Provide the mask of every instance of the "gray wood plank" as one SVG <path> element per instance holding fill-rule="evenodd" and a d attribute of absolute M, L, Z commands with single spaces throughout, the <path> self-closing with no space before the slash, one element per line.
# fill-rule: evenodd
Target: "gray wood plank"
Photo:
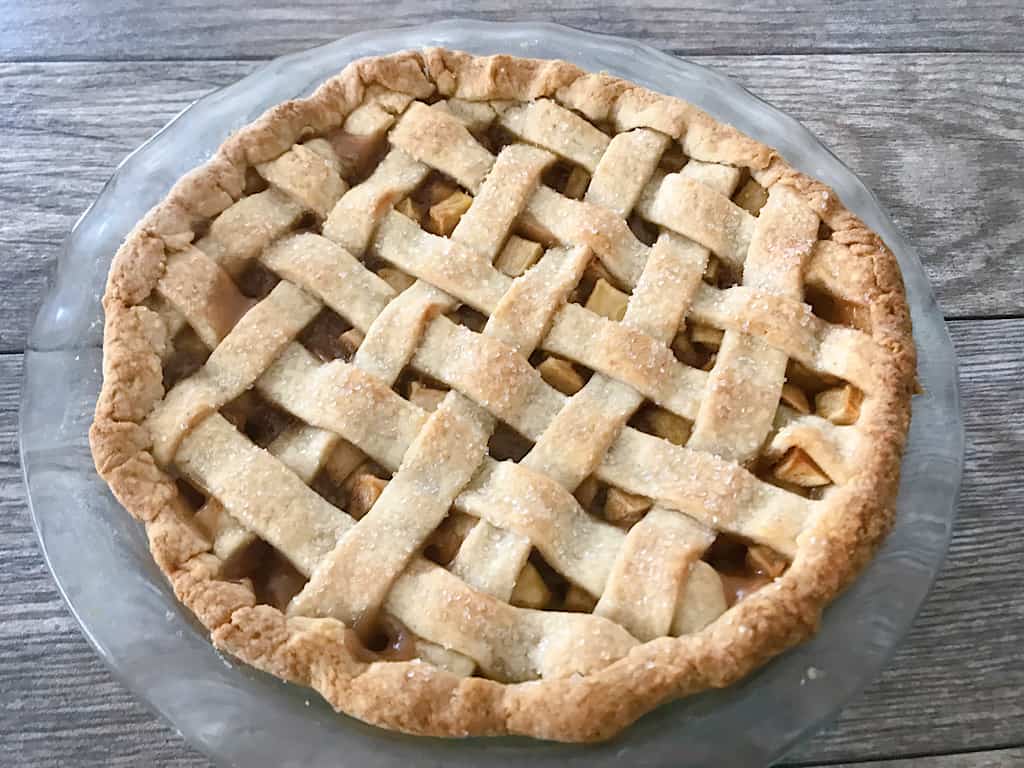
<path fill-rule="evenodd" d="M 831 768 L 1017 768 L 1024 763 L 1024 750 L 1018 748 L 1002 749 L 949 755 L 929 756 L 917 756 L 905 759 L 849 763 L 831 764 Z"/>
<path fill-rule="evenodd" d="M 983 0 L 966 4 L 943 1 L 880 4 L 871 0 L 838 0 L 834 2 L 748 3 L 736 0 L 714 3 L 667 3 L 662 0 L 645 0 L 608 7 L 578 0 L 527 0 L 514 4 L 493 0 L 462 6 L 443 0 L 401 0 L 384 6 L 352 0 L 303 0 L 283 6 L 270 0 L 228 0 L 212 4 L 186 1 L 151 3 L 140 0 L 76 3 L 74 13 L 67 13 L 67 0 L 0 1 L 0 17 L 6 21 L 0 36 L 0 58 L 6 60 L 251 58 L 284 54 L 364 30 L 413 25 L 463 16 L 495 21 L 555 21 L 579 28 L 631 37 L 668 50 L 690 54 L 711 52 L 744 54 L 867 51 L 1021 51 L 1022 6 L 1015 0 Z"/>
<path fill-rule="evenodd" d="M 945 569 L 907 641 L 883 676 L 847 707 L 835 724 L 793 752 L 788 762 L 805 766 L 956 752 L 990 750 L 1023 742 L 1019 724 L 1024 716 L 1024 666 L 1019 661 L 1024 632 L 1024 604 L 1017 598 L 1024 574 L 1024 486 L 1019 470 L 1024 461 L 1024 399 L 1019 384 L 1024 377 L 1024 319 L 954 322 L 951 328 L 961 361 L 964 405 L 968 428 L 967 469 L 955 539 Z M 26 765 L 199 766 L 207 764 L 115 682 L 80 634 L 45 570 L 29 523 L 16 453 L 17 401 L 22 355 L 0 355 L 0 563 L 0 718 L 0 759 L 16 755 Z M 1019 749 L 930 760 L 916 759 L 886 764 L 884 768 L 1004 768 L 1021 764 Z"/>
<path fill-rule="evenodd" d="M 1020 56 L 915 54 L 896 56 L 717 56 L 704 59 L 803 121 L 873 188 L 922 256 L 945 311 L 953 317 L 1024 314 L 1024 286 L 1018 278 L 1024 241 L 1024 188 L 1014 182 L 1013 169 L 1024 166 L 1024 130 L 1018 106 L 1024 100 Z M 0 64 L 0 133 L 5 139 L 6 162 L 0 166 L 0 245 L 5 253 L 0 275 L 6 299 L 0 307 L 0 351 L 21 351 L 47 272 L 73 222 L 96 195 L 117 163 L 187 104 L 217 86 L 230 83 L 259 65 L 254 62 L 183 62 L 26 64 Z"/>

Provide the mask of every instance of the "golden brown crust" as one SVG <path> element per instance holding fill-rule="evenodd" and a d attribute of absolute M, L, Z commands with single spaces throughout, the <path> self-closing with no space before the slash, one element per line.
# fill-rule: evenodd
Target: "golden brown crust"
<path fill-rule="evenodd" d="M 652 92 L 611 76 L 589 74 L 566 62 L 526 60 L 507 56 L 479 57 L 435 48 L 356 61 L 308 98 L 279 105 L 226 141 L 214 158 L 182 179 L 138 225 L 115 255 L 103 304 L 106 311 L 104 381 L 90 438 L 97 469 L 129 512 L 145 523 L 153 554 L 180 598 L 210 631 L 215 645 L 260 669 L 315 688 L 336 708 L 372 723 L 414 733 L 441 735 L 521 734 L 576 742 L 607 738 L 665 700 L 733 682 L 814 632 L 824 606 L 857 575 L 892 526 L 900 460 L 908 427 L 916 364 L 907 303 L 898 267 L 890 250 L 823 185 L 790 168 L 774 151 L 682 101 Z M 866 434 L 853 461 L 862 470 L 833 496 L 804 536 L 796 560 L 783 577 L 735 606 L 702 632 L 679 638 L 662 638 L 635 647 L 626 657 L 591 675 L 508 685 L 478 678 L 460 678 L 424 662 L 364 662 L 349 650 L 344 624 L 330 619 L 288 618 L 272 607 L 257 604 L 251 583 L 222 580 L 208 540 L 183 516 L 176 483 L 152 460 L 150 436 L 140 424 L 163 394 L 161 358 L 169 341 L 159 316 L 142 305 L 164 272 L 166 250 L 191 243 L 200 224 L 240 198 L 247 167 L 277 157 L 300 138 L 338 127 L 374 83 L 423 99 L 433 93 L 473 100 L 522 100 L 549 97 L 595 121 L 623 130 L 644 125 L 678 138 L 691 158 L 747 167 L 764 187 L 782 183 L 798 191 L 856 257 L 870 263 L 874 279 L 869 298 L 874 340 L 889 353 L 878 361 L 876 406 L 862 418 Z"/>

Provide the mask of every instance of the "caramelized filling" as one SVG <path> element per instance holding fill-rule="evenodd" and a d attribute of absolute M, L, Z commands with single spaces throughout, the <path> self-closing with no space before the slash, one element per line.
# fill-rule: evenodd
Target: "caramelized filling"
<path fill-rule="evenodd" d="M 455 557 L 465 538 L 473 527 L 478 523 L 474 517 L 452 510 L 438 528 L 430 535 L 424 547 L 423 553 L 426 558 L 442 566 L 448 565 Z"/>
<path fill-rule="evenodd" d="M 198 510 L 206 501 L 206 496 L 199 490 L 184 478 L 178 478 L 176 481 L 177 488 L 182 498 L 192 511 Z"/>
<path fill-rule="evenodd" d="M 563 605 L 566 596 L 573 587 L 568 580 L 546 562 L 538 550 L 532 549 L 527 564 L 532 565 L 550 593 L 548 601 L 551 606 Z"/>
<path fill-rule="evenodd" d="M 367 178 L 383 157 L 388 148 L 384 134 L 361 135 L 348 133 L 340 129 L 328 133 L 325 137 L 337 154 L 342 170 L 341 176 L 348 181 L 350 186 L 355 186 Z"/>
<path fill-rule="evenodd" d="M 800 389 L 810 398 L 825 390 L 832 388 L 842 383 L 837 377 L 818 373 L 809 369 L 800 363 L 791 359 L 787 365 L 786 374 L 786 380 Z"/>
<path fill-rule="evenodd" d="M 438 171 L 432 171 L 427 177 L 413 192 L 411 196 L 412 200 L 428 208 L 441 202 L 461 189 L 455 181 Z"/>
<path fill-rule="evenodd" d="M 253 585 L 258 603 L 271 605 L 283 611 L 287 608 L 288 603 L 300 592 L 307 582 L 306 578 L 281 554 L 268 546 L 269 552 L 265 553 L 260 566 L 252 576 Z"/>
<path fill-rule="evenodd" d="M 782 556 L 765 546 L 749 544 L 741 538 L 728 534 L 719 534 L 706 553 L 703 559 L 714 567 L 721 578 L 728 606 L 731 607 L 771 582 L 776 577 L 783 574 L 789 563 Z"/>
<path fill-rule="evenodd" d="M 730 607 L 772 582 L 788 568 L 788 561 L 770 549 L 728 534 L 719 534 L 703 558 L 718 571 Z M 513 604 L 530 607 L 592 612 L 597 599 L 556 572 L 535 549 L 517 583 Z M 284 610 L 308 581 L 285 557 L 261 540 L 248 548 L 239 578 L 251 578 L 258 602 Z M 472 200 L 453 180 L 435 170 L 398 208 L 430 231 L 447 236 Z M 411 631 L 392 616 L 366 615 L 344 632 L 346 646 L 361 661 L 404 661 L 417 656 L 416 641 Z M 386 481 L 376 476 L 374 464 L 365 461 L 343 481 L 322 470 L 311 482 L 314 491 L 357 518 L 370 509 Z M 585 511 L 626 529 L 643 517 L 653 501 L 608 486 L 590 477 L 574 493 Z M 293 419 L 250 391 L 223 407 L 222 413 L 258 445 L 266 447 Z M 296 339 L 321 360 L 350 359 L 362 336 L 332 310 L 324 309 Z M 602 316 L 620 320 L 630 296 L 596 257 L 586 270 L 572 298 Z M 327 136 L 340 158 L 351 186 L 365 179 L 388 148 L 382 136 L 357 136 L 338 130 Z M 476 519 L 453 510 L 425 542 L 422 555 L 443 566 L 450 564 Z M 254 260 L 235 280 L 246 301 L 221 308 L 223 316 L 215 325 L 229 327 L 256 301 L 268 295 L 280 279 Z M 707 369 L 713 364 L 722 332 L 692 327 L 679 334 L 672 346 L 678 358 L 687 365 Z M 208 357 L 208 349 L 188 326 L 175 338 L 175 350 L 165 367 L 166 386 L 194 373 Z M 841 383 L 792 363 L 787 371 L 790 382 L 783 401 L 803 414 L 810 411 L 809 399 Z M 808 286 L 805 298 L 818 317 L 864 330 L 871 325 L 862 308 Z M 629 422 L 636 427 L 679 445 L 686 444 L 692 424 L 648 403 Z M 591 177 L 568 162 L 559 161 L 545 171 L 542 182 L 568 197 L 582 198 Z M 533 444 L 500 422 L 490 438 L 490 455 L 498 460 L 521 461 Z M 539 368 L 547 363 L 546 381 L 571 396 L 592 373 L 584 369 L 579 381 L 566 382 L 575 365 L 537 352 L 530 360 Z M 428 410 L 427 399 L 448 389 L 405 371 L 395 388 Z M 763 204 L 762 189 L 746 175 L 735 200 L 755 215 Z M 713 257 L 702 278 L 711 285 L 728 286 L 740 278 Z M 636 238 L 650 247 L 658 236 L 658 228 L 634 214 L 627 222 Z M 449 317 L 476 332 L 482 332 L 488 318 L 463 305 Z M 660 160 L 662 169 L 678 172 L 687 160 L 675 142 Z M 183 500 L 194 509 L 200 508 L 207 498 L 189 483 L 177 482 Z M 485 141 L 494 153 L 512 141 L 502 127 L 489 128 Z M 267 188 L 267 182 L 250 168 L 244 181 L 247 195 Z M 388 266 L 382 266 L 392 278 L 388 281 L 399 290 L 414 279 Z M 534 241 L 550 245 L 543 232 L 529 232 L 521 222 L 519 231 Z M 308 216 L 299 223 L 299 229 L 319 224 Z M 818 237 L 827 237 L 831 232 L 823 223 Z M 358 504 L 353 500 L 359 493 L 367 497 Z M 366 265 L 383 264 L 370 256 Z M 793 488 L 794 492 L 807 494 L 806 488 Z M 762 466 L 765 475 L 774 467 Z"/>
<path fill-rule="evenodd" d="M 592 475 L 584 479 L 574 492 L 574 496 L 585 511 L 594 516 L 600 516 L 605 504 L 608 489 L 607 485 L 601 482 Z"/>
<path fill-rule="evenodd" d="M 253 166 L 247 166 L 245 173 L 244 184 L 244 192 L 246 196 L 252 195 L 266 190 L 269 185 Z"/>
<path fill-rule="evenodd" d="M 267 447 L 283 430 L 294 423 L 294 419 L 287 413 L 271 405 L 251 391 L 253 402 L 246 415 L 243 431 L 255 444 L 263 448 Z"/>
<path fill-rule="evenodd" d="M 766 575 L 762 574 L 742 575 L 720 574 L 728 607 L 731 607 L 763 587 L 771 583 L 772 579 Z"/>
<path fill-rule="evenodd" d="M 637 238 L 639 240 L 647 246 L 653 246 L 658 234 L 657 228 L 638 216 L 634 214 L 627 219 L 627 223 L 630 229 Z"/>
<path fill-rule="evenodd" d="M 324 362 L 329 362 L 336 359 L 349 357 L 348 348 L 341 338 L 343 334 L 352 327 L 330 309 L 324 309 L 303 329 L 298 338 L 299 342 Z"/>
<path fill-rule="evenodd" d="M 348 496 L 338 481 L 325 469 L 321 469 L 314 477 L 309 487 L 328 502 L 341 509 L 345 509 L 348 502 Z"/>
<path fill-rule="evenodd" d="M 487 317 L 473 308 L 463 305 L 450 316 L 453 321 L 468 328 L 477 333 L 482 332 L 487 322 Z"/>
<path fill-rule="evenodd" d="M 494 121 L 488 129 L 484 137 L 484 143 L 493 154 L 497 155 L 500 151 L 504 147 L 517 142 L 516 137 L 497 121 Z"/>
<path fill-rule="evenodd" d="M 190 326 L 185 326 L 173 340 L 173 352 L 164 364 L 163 377 L 164 389 L 168 390 L 178 382 L 193 375 L 205 362 L 209 356 L 210 352 Z"/>
<path fill-rule="evenodd" d="M 359 619 L 353 628 L 345 630 L 345 640 L 346 646 L 353 656 L 365 662 L 386 661 L 407 661 L 417 656 L 416 641 L 410 630 L 393 617 L 367 615 Z"/>
<path fill-rule="evenodd" d="M 275 274 L 258 262 L 254 260 L 246 267 L 236 279 L 236 284 L 242 294 L 252 299 L 261 300 L 267 296 L 280 280 Z"/>
<path fill-rule="evenodd" d="M 523 437 L 502 422 L 499 421 L 490 438 L 488 446 L 490 456 L 498 461 L 510 460 L 518 463 L 528 454 L 534 443 Z"/>
<path fill-rule="evenodd" d="M 804 301 L 811 306 L 813 313 L 818 317 L 831 323 L 851 327 L 868 333 L 871 329 L 870 311 L 868 307 L 835 297 L 813 286 L 806 286 L 805 291 Z"/>

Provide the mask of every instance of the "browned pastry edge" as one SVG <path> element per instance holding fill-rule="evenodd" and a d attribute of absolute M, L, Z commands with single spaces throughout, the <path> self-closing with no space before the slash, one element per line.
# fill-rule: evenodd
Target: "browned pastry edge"
<path fill-rule="evenodd" d="M 105 311 L 104 380 L 89 438 L 97 469 L 129 512 L 145 523 L 153 555 L 179 597 L 210 631 L 215 645 L 262 670 L 314 688 L 339 710 L 366 721 L 412 733 L 439 735 L 521 734 L 548 739 L 587 741 L 610 737 L 661 702 L 709 688 L 726 686 L 815 632 L 822 610 L 866 564 L 892 525 L 901 456 L 908 428 L 916 365 L 908 307 L 897 262 L 880 238 L 844 207 L 830 189 L 791 168 L 777 153 L 686 103 L 607 75 L 589 74 L 568 63 L 501 56 L 478 57 L 436 48 L 355 61 L 308 98 L 278 105 L 228 139 L 210 161 L 182 178 L 131 232 L 115 256 L 103 302 Z M 878 358 L 878 406 L 872 409 L 854 464 L 862 469 L 832 498 L 805 534 L 797 558 L 782 578 L 746 599 L 699 633 L 677 638 L 665 637 L 637 646 L 624 658 L 591 675 L 507 685 L 475 677 L 461 678 L 423 662 L 363 662 L 350 653 L 344 625 L 333 620 L 288 618 L 272 607 L 256 604 L 251 586 L 217 579 L 218 560 L 184 513 L 174 481 L 154 463 L 149 435 L 140 424 L 163 394 L 161 352 L 168 340 L 161 319 L 141 304 L 165 270 L 165 247 L 187 244 L 199 222 L 217 215 L 241 196 L 246 167 L 277 157 L 300 138 L 338 126 L 374 83 L 422 98 L 434 93 L 470 99 L 531 99 L 549 96 L 597 121 L 623 116 L 682 140 L 687 154 L 702 160 L 751 167 L 763 185 L 784 184 L 796 188 L 856 257 L 870 262 L 874 279 L 869 291 L 874 340 L 889 353 Z"/>

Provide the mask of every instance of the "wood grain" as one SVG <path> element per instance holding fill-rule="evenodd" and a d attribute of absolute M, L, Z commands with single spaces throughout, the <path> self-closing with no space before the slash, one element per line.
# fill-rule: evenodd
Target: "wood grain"
<path fill-rule="evenodd" d="M 955 317 L 1024 315 L 1024 284 L 1019 279 L 1024 231 L 1024 186 L 1014 182 L 1015 169 L 1024 167 L 1024 127 L 1018 105 L 1024 101 L 1019 56 L 918 54 L 898 56 L 715 56 L 704 59 L 803 121 L 866 181 L 918 249 L 946 314 Z M 233 82 L 259 65 L 255 62 L 210 61 L 121 63 L 0 64 L 0 134 L 5 137 L 6 160 L 0 167 L 0 245 L 5 251 L 5 300 L 0 307 L 0 351 L 21 351 L 44 280 L 71 225 L 99 191 L 119 161 L 191 101 L 218 86 Z M 827 107 L 822 102 L 821 91 L 830 93 Z M 813 73 L 816 85 L 808 87 L 808 73 Z"/>
<path fill-rule="evenodd" d="M 833 764 L 831 768 L 1016 768 L 1024 763 L 1024 750 L 1012 748 L 1003 750 L 991 750 L 939 756 L 920 756 L 904 759 L 864 762 Z"/>
<path fill-rule="evenodd" d="M 834 725 L 790 755 L 791 764 L 814 765 L 956 751 L 982 750 L 1022 743 L 1019 724 L 1024 716 L 1024 666 L 1019 662 L 1024 603 L 1017 598 L 1024 575 L 1024 490 L 1018 471 L 1024 463 L 1024 430 L 1020 430 L 1024 399 L 1019 384 L 1024 377 L 1024 320 L 953 322 L 951 328 L 962 364 L 963 399 L 968 431 L 967 472 L 960 503 L 960 516 L 948 562 L 912 633 L 882 677 L 847 707 Z M 0 355 L 0 563 L 0 690 L 5 692 L 0 704 L 0 765 L 6 755 L 19 755 L 25 764 L 202 766 L 207 764 L 115 682 L 83 638 L 60 599 L 39 554 L 25 506 L 15 447 L 21 355 Z M 893 763 L 887 768 L 1007 768 L 1020 764 L 1020 749 L 932 761 Z"/>
<path fill-rule="evenodd" d="M 554 21 L 579 28 L 631 37 L 674 52 L 762 54 L 771 53 L 914 51 L 1021 51 L 1020 35 L 1022 8 L 1018 0 L 980 0 L 970 3 L 928 2 L 879 4 L 873 0 L 852 0 L 749 3 L 736 0 L 691 6 L 659 0 L 642 0 L 612 7 L 576 0 L 523 0 L 513 5 L 501 0 L 484 0 L 471 5 L 442 0 L 401 0 L 384 5 L 353 0 L 308 0 L 284 6 L 271 0 L 222 0 L 216 3 L 176 2 L 149 3 L 142 0 L 107 0 L 75 3 L 71 14 L 66 0 L 1 0 L 0 17 L 5 21 L 0 38 L 0 56 L 4 60 L 114 59 L 119 60 L 255 58 L 285 54 L 365 30 L 413 25 L 461 16 L 494 21 Z"/>

